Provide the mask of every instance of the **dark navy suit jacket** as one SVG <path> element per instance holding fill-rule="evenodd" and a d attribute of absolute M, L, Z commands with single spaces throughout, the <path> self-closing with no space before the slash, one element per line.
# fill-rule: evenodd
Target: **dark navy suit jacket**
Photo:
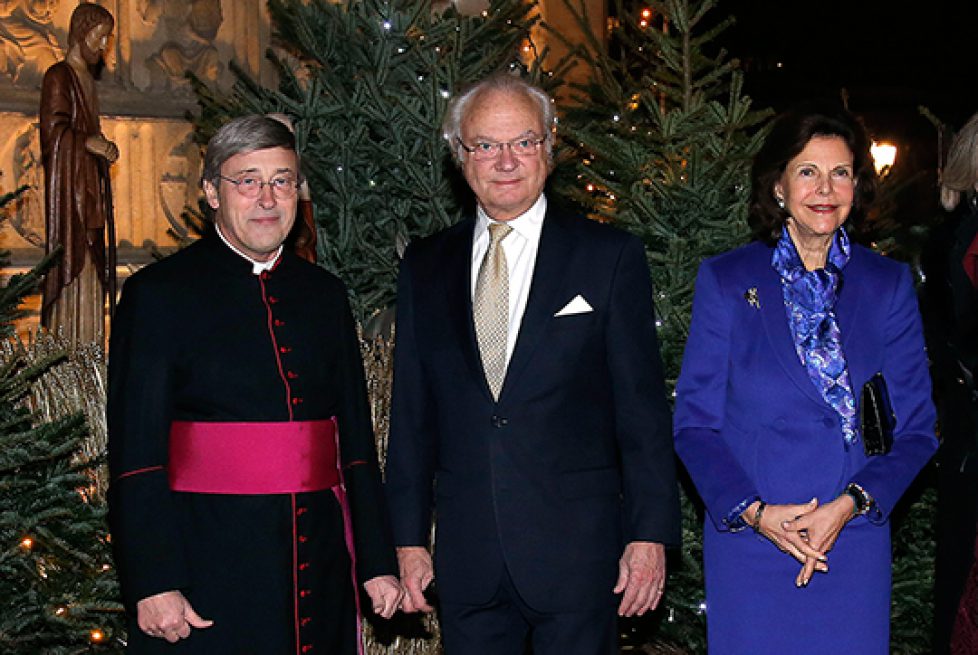
<path fill-rule="evenodd" d="M 651 286 L 642 243 L 625 232 L 581 218 L 563 215 L 550 208 L 545 216 L 528 302 L 498 402 L 491 399 L 474 334 L 470 291 L 473 218 L 411 245 L 402 264 L 398 292 L 394 386 L 386 487 L 397 545 L 428 545 L 432 510 L 437 512 L 435 562 L 438 591 L 446 601 L 469 603 L 487 602 L 498 588 L 505 565 L 524 600 L 540 612 L 578 610 L 612 602 L 618 562 L 625 541 L 643 540 L 674 544 L 679 540 L 678 502 L 667 404 L 654 325 Z M 593 308 L 592 312 L 558 317 L 557 313 L 579 294 Z"/>

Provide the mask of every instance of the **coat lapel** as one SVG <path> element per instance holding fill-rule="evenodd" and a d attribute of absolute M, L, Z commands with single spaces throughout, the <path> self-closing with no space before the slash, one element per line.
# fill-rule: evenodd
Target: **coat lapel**
<path fill-rule="evenodd" d="M 524 372 L 544 333 L 546 325 L 552 320 L 555 309 L 553 305 L 554 299 L 560 297 L 559 291 L 566 281 L 566 267 L 573 249 L 573 238 L 558 215 L 548 209 L 543 225 L 527 303 L 521 322 L 514 349 L 500 395 L 500 400 L 505 399 Z"/>
<path fill-rule="evenodd" d="M 775 358 L 779 363 L 787 375 L 802 393 L 821 405 L 826 403 L 808 376 L 798 357 L 788 322 L 780 278 L 770 264 L 770 249 L 763 249 L 767 257 L 759 271 L 758 297 L 765 332 Z"/>
<path fill-rule="evenodd" d="M 445 266 L 444 270 L 446 291 L 445 296 L 449 317 L 461 351 L 473 377 L 477 380 L 486 396 L 491 398 L 476 340 L 472 308 L 471 287 L 471 262 L 473 231 L 475 224 L 474 217 L 459 225 L 450 243 L 446 244 Z"/>

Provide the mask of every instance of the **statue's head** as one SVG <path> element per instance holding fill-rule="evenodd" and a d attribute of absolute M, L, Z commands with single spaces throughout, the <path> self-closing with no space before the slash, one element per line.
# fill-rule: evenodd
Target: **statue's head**
<path fill-rule="evenodd" d="M 97 64 L 105 49 L 108 36 L 114 27 L 114 19 L 110 12 L 101 6 L 90 2 L 84 2 L 76 7 L 70 18 L 68 39 L 69 49 L 77 44 L 85 61 L 91 65 Z"/>

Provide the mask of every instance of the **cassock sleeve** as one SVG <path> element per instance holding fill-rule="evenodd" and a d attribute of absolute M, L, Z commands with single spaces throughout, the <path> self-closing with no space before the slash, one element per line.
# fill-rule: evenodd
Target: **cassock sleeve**
<path fill-rule="evenodd" d="M 360 348 L 345 290 L 341 289 L 339 296 L 340 342 L 337 373 L 339 377 L 337 386 L 341 397 L 338 419 L 340 438 L 340 463 L 347 492 L 353 526 L 358 581 L 365 582 L 380 575 L 398 575 L 386 508 L 383 495 L 370 409 L 368 402 Z"/>
<path fill-rule="evenodd" d="M 129 280 L 113 321 L 109 357 L 108 419 L 110 484 L 109 503 L 112 538 L 124 599 L 130 606 L 143 598 L 167 591 L 185 588 L 188 584 L 187 565 L 183 540 L 166 474 L 174 362 L 174 332 L 169 331 L 167 296 L 143 284 L 138 274 Z"/>

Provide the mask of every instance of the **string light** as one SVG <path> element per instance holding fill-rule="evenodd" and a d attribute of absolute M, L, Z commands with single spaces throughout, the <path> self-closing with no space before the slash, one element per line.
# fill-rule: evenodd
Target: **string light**
<path fill-rule="evenodd" d="M 30 551 L 33 547 L 35 541 L 29 536 L 24 536 L 20 542 L 20 547 L 26 551 Z"/>
<path fill-rule="evenodd" d="M 62 617 L 66 616 L 68 612 L 68 608 L 64 606 L 59 606 L 53 611 L 56 616 Z"/>
<path fill-rule="evenodd" d="M 97 628 L 90 631 L 89 638 L 91 642 L 96 644 L 103 643 L 106 639 L 106 635 L 104 631 Z"/>

